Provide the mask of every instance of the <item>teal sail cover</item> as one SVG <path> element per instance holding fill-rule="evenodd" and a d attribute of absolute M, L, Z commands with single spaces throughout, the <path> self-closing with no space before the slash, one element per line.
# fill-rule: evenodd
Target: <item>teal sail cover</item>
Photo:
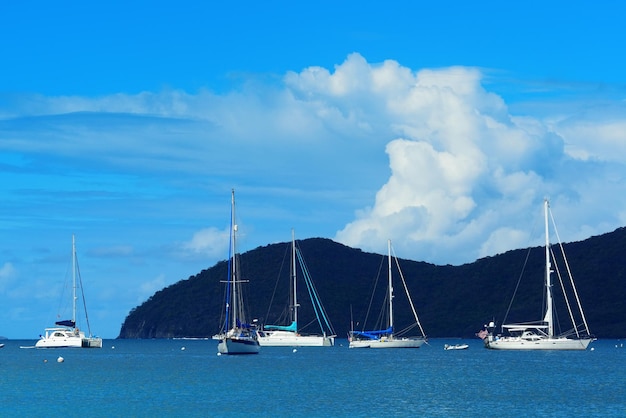
<path fill-rule="evenodd" d="M 294 321 L 288 326 L 272 325 L 265 325 L 264 328 L 266 330 L 279 330 L 286 331 L 297 332 L 297 323 L 298 322 Z"/>

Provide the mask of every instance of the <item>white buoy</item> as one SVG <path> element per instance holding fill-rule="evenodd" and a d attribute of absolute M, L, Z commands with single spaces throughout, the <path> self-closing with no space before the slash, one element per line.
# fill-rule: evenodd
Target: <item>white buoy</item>
<path fill-rule="evenodd" d="M 297 351 L 297 350 L 295 347 L 293 350 L 293 353 L 296 353 Z"/>
<path fill-rule="evenodd" d="M 64 362 L 64 358 L 61 356 L 60 355 L 57 359 L 57 362 L 60 363 Z"/>
<path fill-rule="evenodd" d="M 592 346 L 591 351 L 594 351 L 595 349 L 595 347 L 593 347 Z"/>
<path fill-rule="evenodd" d="M 110 347 L 113 349 L 115 349 L 115 346 Z"/>
<path fill-rule="evenodd" d="M 219 356 L 221 356 L 221 353 L 219 352 L 216 354 Z"/>
<path fill-rule="evenodd" d="M 181 347 L 181 351 L 184 351 L 186 349 L 183 345 L 183 347 Z"/>

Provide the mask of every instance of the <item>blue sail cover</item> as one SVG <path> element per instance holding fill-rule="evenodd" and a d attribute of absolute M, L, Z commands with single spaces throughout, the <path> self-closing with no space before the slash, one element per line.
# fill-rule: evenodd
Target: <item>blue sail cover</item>
<path fill-rule="evenodd" d="M 294 321 L 288 326 L 270 325 L 265 325 L 264 328 L 266 330 L 279 330 L 286 331 L 297 332 L 297 323 L 298 322 Z"/>
<path fill-rule="evenodd" d="M 388 327 L 390 328 L 384 330 L 362 331 L 353 331 L 352 333 L 353 335 L 373 340 L 378 339 L 382 336 L 392 334 L 393 330 L 392 327 Z"/>
<path fill-rule="evenodd" d="M 238 328 L 253 328 L 253 326 L 251 324 L 247 323 L 243 323 L 238 319 L 236 319 L 236 324 Z"/>
<path fill-rule="evenodd" d="M 61 320 L 63 321 L 59 321 L 55 322 L 55 324 L 61 326 L 65 326 L 74 328 L 75 326 L 75 321 L 71 320 Z"/>

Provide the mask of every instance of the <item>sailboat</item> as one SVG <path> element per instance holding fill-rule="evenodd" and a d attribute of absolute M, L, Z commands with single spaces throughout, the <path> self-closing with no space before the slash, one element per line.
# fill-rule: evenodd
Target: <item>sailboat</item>
<path fill-rule="evenodd" d="M 495 325 L 493 321 L 486 325 L 482 331 L 477 334 L 482 337 L 486 348 L 498 350 L 585 350 L 594 339 L 591 335 L 570 270 L 561 242 L 558 242 L 569 279 L 569 283 L 571 288 L 569 292 L 576 301 L 578 310 L 576 316 L 583 322 L 576 326 L 575 313 L 570 305 L 568 294 L 556 260 L 551 250 L 549 234 L 549 215 L 551 216 L 549 201 L 544 199 L 545 259 L 544 281 L 545 293 L 545 313 L 542 320 L 533 322 L 502 325 L 502 331 L 508 331 L 507 335 L 494 335 Z M 570 319 L 573 327 L 570 331 L 557 335 L 555 331 L 555 320 L 552 275 L 556 271 L 558 276 Z M 554 270 L 550 260 L 554 261 Z M 553 218 L 552 223 L 556 232 Z"/>
<path fill-rule="evenodd" d="M 426 342 L 426 336 L 420 322 L 409 293 L 398 261 L 395 256 L 394 259 L 411 309 L 416 322 L 411 327 L 418 326 L 422 336 L 410 337 L 403 337 L 395 330 L 394 319 L 393 301 L 394 297 L 393 291 L 392 268 L 392 250 L 391 241 L 388 239 L 388 264 L 387 307 L 388 311 L 387 316 L 387 329 L 364 331 L 360 331 L 350 330 L 349 335 L 349 348 L 419 348 Z"/>
<path fill-rule="evenodd" d="M 334 345 L 334 339 L 335 335 L 320 300 L 307 269 L 300 251 L 296 246 L 295 235 L 292 229 L 291 262 L 290 325 L 265 325 L 259 333 L 259 342 L 261 346 L 321 346 L 326 347 Z M 322 335 L 303 335 L 299 332 L 298 323 L 298 309 L 300 306 L 297 299 L 297 267 L 296 258 L 297 258 L 304 277 L 306 286 L 312 302 L 318 324 L 323 333 Z"/>
<path fill-rule="evenodd" d="M 238 278 L 239 270 L 238 255 L 236 249 L 236 238 L 237 226 L 235 222 L 235 197 L 234 190 L 232 190 L 231 199 L 230 247 L 228 271 L 228 275 L 225 305 L 225 318 L 224 327 L 221 333 L 214 338 L 219 339 L 218 348 L 218 353 L 231 355 L 240 354 L 255 354 L 259 353 L 260 349 L 256 327 L 246 322 L 241 287 L 243 281 Z"/>
<path fill-rule="evenodd" d="M 72 236 L 72 318 L 68 320 L 63 320 L 55 322 L 56 327 L 46 328 L 43 334 L 34 346 L 37 348 L 60 348 L 67 347 L 90 348 L 102 348 L 102 338 L 92 336 L 85 305 L 85 309 L 86 322 L 89 333 L 87 337 L 84 332 L 78 328 L 76 323 L 77 277 L 80 281 L 80 286 L 83 302 L 85 301 L 82 283 L 78 269 L 75 240 L 75 235 Z"/>

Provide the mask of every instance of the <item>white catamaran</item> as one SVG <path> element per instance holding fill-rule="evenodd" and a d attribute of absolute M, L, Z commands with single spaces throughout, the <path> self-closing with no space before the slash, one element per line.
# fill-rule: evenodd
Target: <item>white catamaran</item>
<path fill-rule="evenodd" d="M 544 275 L 545 297 L 546 303 L 544 316 L 542 320 L 529 323 L 506 324 L 502 326 L 502 331 L 508 331 L 507 335 L 494 335 L 495 325 L 493 321 L 482 331 L 477 335 L 482 336 L 486 348 L 500 350 L 586 350 L 588 346 L 594 339 L 591 335 L 583 312 L 582 307 L 561 242 L 559 241 L 564 266 L 568 276 L 570 289 L 566 289 L 566 283 L 563 279 L 556 260 L 551 250 L 549 235 L 549 214 L 551 218 L 549 202 L 546 198 L 544 202 L 545 232 L 545 268 Z M 573 328 L 569 331 L 557 335 L 555 329 L 555 317 L 553 309 L 553 291 L 552 274 L 556 271 Z M 576 299 L 578 311 L 575 313 L 572 309 L 569 302 L 570 297 Z M 580 318 L 581 323 L 576 325 L 576 318 Z M 552 223 L 556 233 L 556 228 L 552 217 Z M 550 260 L 554 260 L 554 270 Z M 568 293 L 573 296 L 568 297 Z"/>
<path fill-rule="evenodd" d="M 86 322 L 89 334 L 88 336 L 81 330 L 77 326 L 76 320 L 77 278 L 80 282 L 80 286 L 83 302 L 85 301 L 82 283 L 79 272 L 76 254 L 75 238 L 72 234 L 72 318 L 68 320 L 63 320 L 55 322 L 56 327 L 46 328 L 44 333 L 35 344 L 35 348 L 62 348 L 67 347 L 90 348 L 102 348 L 102 339 L 91 335 L 90 327 L 85 304 L 84 307 Z"/>
<path fill-rule="evenodd" d="M 232 190 L 231 205 L 230 244 L 230 249 L 228 271 L 228 279 L 226 285 L 225 316 L 224 326 L 222 332 L 214 338 L 219 340 L 218 347 L 218 354 L 255 354 L 259 353 L 260 349 L 256 327 L 246 322 L 241 286 L 243 281 L 239 279 L 239 270 L 238 255 L 236 249 L 236 238 L 237 226 L 235 222 L 235 199 L 234 190 Z"/>
<path fill-rule="evenodd" d="M 349 348 L 418 348 L 422 346 L 426 340 L 426 336 L 424 332 L 418 317 L 401 270 L 399 264 L 397 257 L 394 258 L 405 292 L 415 320 L 415 323 L 406 330 L 403 333 L 416 326 L 418 326 L 422 336 L 410 337 L 404 337 L 394 330 L 393 290 L 392 269 L 392 254 L 391 241 L 388 239 L 388 287 L 387 304 L 388 312 L 386 329 L 369 331 L 359 331 L 351 330 L 349 333 Z"/>
<path fill-rule="evenodd" d="M 335 334 L 317 293 L 301 253 L 296 246 L 294 232 L 292 231 L 291 259 L 290 306 L 290 324 L 285 326 L 283 325 L 265 325 L 262 331 L 259 331 L 259 342 L 261 346 L 333 346 Z M 297 299 L 297 268 L 296 257 L 302 270 L 304 280 L 310 297 L 319 327 L 322 331 L 322 335 L 304 335 L 299 332 L 298 323 L 298 309 L 300 306 Z"/>

